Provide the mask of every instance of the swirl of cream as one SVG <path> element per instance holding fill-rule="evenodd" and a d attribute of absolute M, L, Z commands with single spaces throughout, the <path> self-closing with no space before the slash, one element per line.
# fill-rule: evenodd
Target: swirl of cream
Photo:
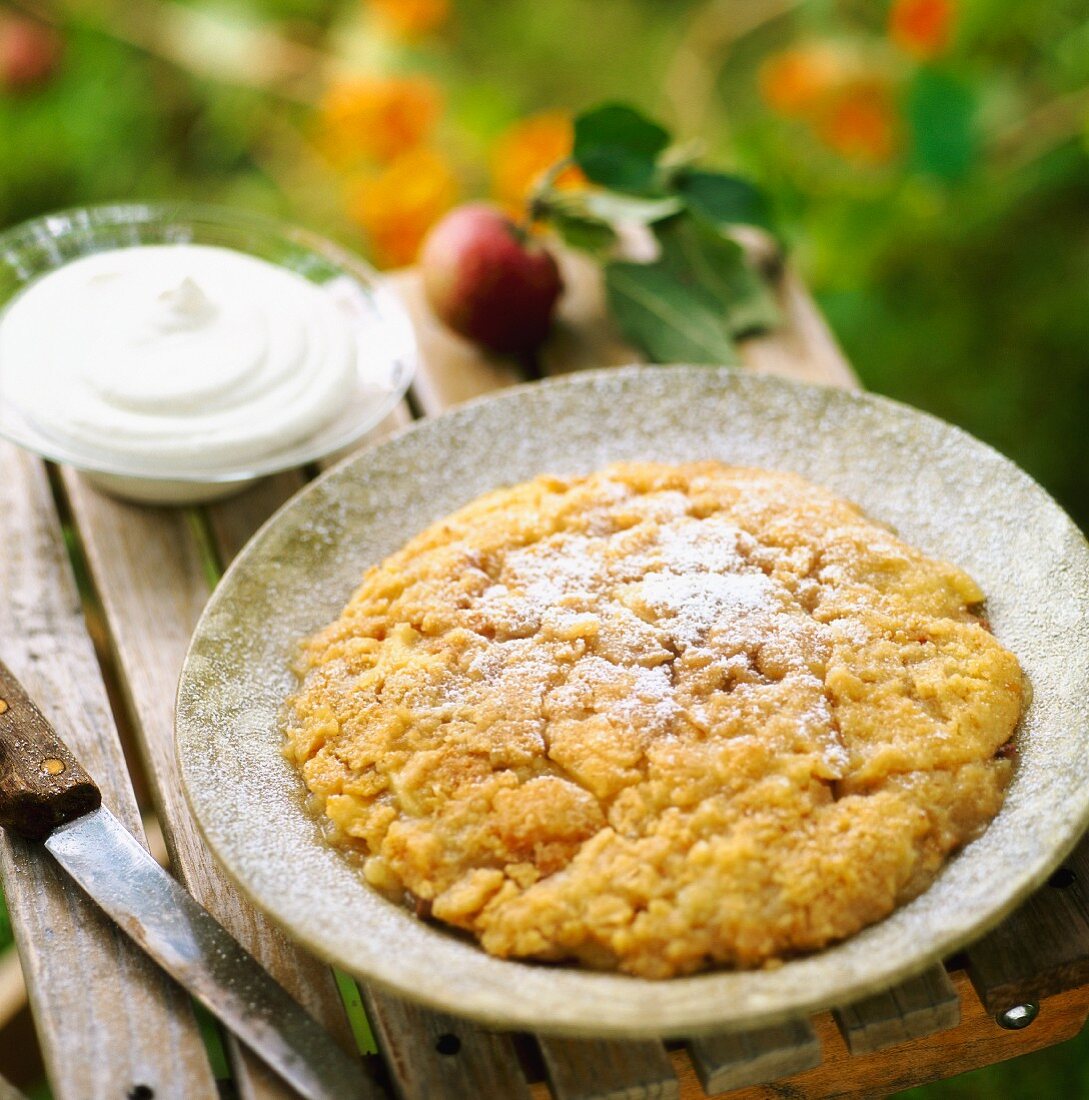
<path fill-rule="evenodd" d="M 346 312 L 328 291 L 283 267 L 230 249 L 205 245 L 181 244 L 126 247 L 89 255 L 62 266 L 28 286 L 0 316 L 0 365 L 8 397 L 37 428 L 75 453 L 161 475 L 184 475 L 252 463 L 304 440 L 332 421 L 348 401 L 357 380 L 357 335 Z"/>

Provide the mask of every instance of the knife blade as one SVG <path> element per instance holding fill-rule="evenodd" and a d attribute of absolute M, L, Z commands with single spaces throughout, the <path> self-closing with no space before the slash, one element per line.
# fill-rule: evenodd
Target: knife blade
<path fill-rule="evenodd" d="M 0 826 L 28 839 L 40 841 L 68 874 L 113 921 L 288 1083 L 309 1100 L 378 1100 L 381 1094 L 363 1070 L 230 934 L 173 879 L 102 804 L 99 790 L 6 666 L 0 661 Z"/>

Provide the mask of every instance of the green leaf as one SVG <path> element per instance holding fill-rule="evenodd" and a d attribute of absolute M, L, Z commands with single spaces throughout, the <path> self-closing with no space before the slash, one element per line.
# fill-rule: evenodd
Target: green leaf
<path fill-rule="evenodd" d="M 582 204 L 587 212 L 606 221 L 635 223 L 649 225 L 678 213 L 684 209 L 684 200 L 677 196 L 658 198 L 641 198 L 610 191 L 588 191 L 582 193 Z"/>
<path fill-rule="evenodd" d="M 573 157 L 588 179 L 604 186 L 639 195 L 653 188 L 658 158 L 670 142 L 667 131 L 631 107 L 623 104 L 607 104 L 582 114 L 575 119 Z"/>
<path fill-rule="evenodd" d="M 765 195 L 751 183 L 738 177 L 717 172 L 688 169 L 677 174 L 673 182 L 674 188 L 686 201 L 690 209 L 720 228 L 736 224 L 752 225 L 772 230 L 772 224 Z"/>
<path fill-rule="evenodd" d="M 683 200 L 676 197 L 657 199 L 640 198 L 602 190 L 561 190 L 549 189 L 535 196 L 531 213 L 535 219 L 548 221 L 568 244 L 603 258 L 613 249 L 618 239 L 615 225 L 625 223 L 648 225 L 674 215 L 683 209 Z"/>
<path fill-rule="evenodd" d="M 677 281 L 700 288 L 710 294 L 718 304 L 724 323 L 732 336 L 739 337 L 772 328 L 780 322 L 780 313 L 772 293 L 765 280 L 749 263 L 740 245 L 700 220 L 687 215 L 673 218 L 659 224 L 654 231 L 662 250 L 659 264 L 669 270 Z"/>
<path fill-rule="evenodd" d="M 625 337 L 641 349 L 652 361 L 660 363 L 733 364 L 737 362 L 736 350 L 716 299 L 700 287 L 679 282 L 674 273 L 660 264 L 639 264 L 614 262 L 605 266 L 605 283 L 609 308 Z"/>
<path fill-rule="evenodd" d="M 978 135 L 975 127 L 976 99 L 972 90 L 952 75 L 935 68 L 924 67 L 917 72 L 908 92 L 905 114 L 912 134 L 913 160 L 920 170 L 944 180 L 955 181 L 967 175 L 978 154 Z"/>
<path fill-rule="evenodd" d="M 752 269 L 739 245 L 687 211 L 657 224 L 654 232 L 660 246 L 660 257 L 651 264 L 611 263 L 606 266 L 605 277 L 608 304 L 624 335 L 656 362 L 736 363 L 735 338 L 777 325 L 781 317 L 772 294 L 762 278 Z"/>
<path fill-rule="evenodd" d="M 657 198 L 644 198 L 598 189 L 563 190 L 552 188 L 535 195 L 533 202 L 534 217 L 550 217 L 558 214 L 593 220 L 614 226 L 618 223 L 629 223 L 649 225 L 678 213 L 684 209 L 684 201 L 676 196 Z"/>
<path fill-rule="evenodd" d="M 548 222 L 569 246 L 601 257 L 610 252 L 617 242 L 617 234 L 607 222 L 568 211 L 566 209 L 553 207 L 547 212 Z"/>

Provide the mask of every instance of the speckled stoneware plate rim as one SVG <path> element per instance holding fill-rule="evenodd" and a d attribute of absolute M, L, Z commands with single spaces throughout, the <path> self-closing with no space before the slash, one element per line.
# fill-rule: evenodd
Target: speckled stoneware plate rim
<path fill-rule="evenodd" d="M 180 679 L 177 712 L 177 748 L 184 789 L 207 844 L 245 895 L 308 950 L 368 982 L 419 1003 L 509 1029 L 612 1037 L 677 1036 L 763 1025 L 853 1001 L 891 986 L 976 939 L 1043 883 L 1089 824 L 1089 708 L 1089 543 L 1046 492 L 1013 463 L 961 430 L 890 399 L 719 367 L 615 367 L 509 388 L 420 423 L 338 465 L 295 496 L 259 531 L 221 580 L 198 625 Z M 924 550 L 957 561 L 982 583 L 996 635 L 1021 658 L 1035 695 L 1019 731 L 1020 761 L 1005 806 L 985 833 L 947 864 L 930 890 L 876 925 L 833 947 L 768 970 L 709 973 L 655 982 L 620 975 L 490 958 L 474 944 L 381 898 L 365 884 L 356 867 L 323 842 L 317 822 L 304 809 L 302 783 L 280 754 L 279 708 L 294 683 L 287 667 L 295 641 L 335 617 L 365 569 L 435 519 L 487 490 L 544 472 L 585 472 L 618 457 L 676 461 L 701 457 L 795 470 L 854 500 Z"/>

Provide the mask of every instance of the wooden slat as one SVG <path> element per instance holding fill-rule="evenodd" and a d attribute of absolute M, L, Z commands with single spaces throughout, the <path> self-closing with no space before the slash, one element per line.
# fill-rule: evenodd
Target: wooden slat
<path fill-rule="evenodd" d="M 307 482 L 301 471 L 291 470 L 263 480 L 240 494 L 208 506 L 206 510 L 211 530 L 220 551 L 221 560 L 228 564 L 262 523 Z"/>
<path fill-rule="evenodd" d="M 960 1006 L 957 992 L 943 967 L 935 966 L 921 975 L 888 990 L 836 1011 L 834 1017 L 852 1054 L 869 1053 L 957 1026 L 960 1018 Z"/>
<path fill-rule="evenodd" d="M 749 1031 L 722 1033 L 692 1039 L 685 1045 L 703 1089 L 709 1096 L 749 1086 L 776 1081 L 819 1065 L 821 1061 L 821 1044 L 811 1025 L 806 1020 L 795 1020 L 783 1024 Z"/>
<path fill-rule="evenodd" d="M 118 931 L 39 848 L 0 834 L 0 870 L 49 1079 L 58 1100 L 121 1095 L 144 1084 L 159 1097 L 215 1098 L 216 1089 L 187 997 Z M 0 446 L 0 559 L 0 644 L 7 662 L 102 788 L 105 802 L 133 834 L 143 840 L 140 819 L 93 648 L 87 632 L 45 470 L 40 462 L 5 444 Z"/>
<path fill-rule="evenodd" d="M 207 513 L 213 541 L 221 547 L 231 547 L 230 553 L 226 555 L 220 550 L 220 562 L 228 563 L 259 526 L 296 491 L 307 482 L 301 471 L 291 470 L 263 480 L 240 494 L 208 507 Z M 239 1077 L 239 1089 L 241 1100 L 255 1100 L 262 1097 L 274 1097 L 287 1092 L 256 1059 L 251 1059 Z M 234 1062 L 239 1062 L 240 1050 L 236 1046 L 232 1051 Z M 331 1004 L 326 1007 L 334 1019 L 338 1015 Z"/>
<path fill-rule="evenodd" d="M 183 511 L 140 507 L 107 498 L 93 490 L 78 474 L 65 470 L 64 482 L 98 593 L 105 611 L 109 631 L 174 868 L 190 892 L 350 1051 L 354 1044 L 340 997 L 329 968 L 295 947 L 228 884 L 199 836 L 182 794 L 173 747 L 173 700 L 179 673 L 192 631 L 209 594 L 208 581 L 189 519 Z M 236 1079 L 243 1097 L 285 1097 L 293 1094 L 252 1055 L 229 1037 Z"/>
<path fill-rule="evenodd" d="M 679 1087 L 675 1071 L 663 1044 L 659 1042 L 620 1042 L 541 1037 L 537 1039 L 555 1100 L 677 1100 Z"/>
<path fill-rule="evenodd" d="M 564 281 L 564 292 L 558 304 L 555 324 L 539 355 L 543 373 L 554 375 L 601 367 L 624 365 L 643 361 L 644 357 L 623 339 L 607 311 L 603 282 L 600 269 L 594 261 L 579 253 L 565 252 L 560 254 L 561 273 Z"/>
<path fill-rule="evenodd" d="M 1089 837 L 1082 840 L 1048 884 L 1035 893 L 1014 913 L 967 951 L 968 971 L 978 994 L 990 1012 L 998 1013 L 1016 1005 L 1075 988 L 1089 982 Z"/>
<path fill-rule="evenodd" d="M 415 388 L 422 411 L 432 416 L 456 404 L 523 380 L 523 374 L 513 361 L 484 355 L 440 324 L 427 307 L 417 276 L 410 271 L 396 276 L 396 286 L 413 317 L 423 361 Z M 740 349 L 743 365 L 757 373 L 771 373 L 814 383 L 858 388 L 858 380 L 797 274 L 788 268 L 781 278 L 777 291 L 785 322 L 778 330 L 744 341 Z M 562 258 L 567 290 L 558 310 L 556 327 L 538 354 L 542 372 L 551 376 L 595 367 L 612 366 L 642 361 L 642 355 L 625 342 L 606 313 L 600 273 L 589 260 L 568 254 Z"/>
<path fill-rule="evenodd" d="M 812 1022 L 823 1047 L 823 1062 L 816 1068 L 776 1082 L 774 1086 L 759 1086 L 732 1093 L 729 1100 L 770 1100 L 774 1097 L 788 1097 L 792 1100 L 822 1100 L 833 1097 L 883 1097 L 912 1087 L 1031 1052 L 1071 1038 L 1082 1029 L 1089 1009 L 1089 988 L 1060 995 L 1043 1004 L 1038 1020 L 1022 1032 L 1002 1030 L 980 1003 L 963 971 L 952 974 L 961 1005 L 961 1024 L 957 1028 L 910 1040 L 892 1050 L 852 1056 L 829 1013 L 815 1018 Z M 692 1090 L 690 1100 L 696 1100 L 700 1092 Z"/>
<path fill-rule="evenodd" d="M 205 509 L 219 561 L 224 568 L 229 565 L 245 544 L 267 519 L 308 482 L 303 470 L 294 469 L 263 479 L 241 493 L 209 505 Z M 376 444 L 412 421 L 412 414 L 402 401 L 382 422 L 353 447 L 318 463 L 320 469 L 326 469 L 358 450 Z"/>
<path fill-rule="evenodd" d="M 406 1100 L 463 1100 L 470 1097 L 528 1100 L 530 1092 L 510 1038 L 481 1028 L 466 1020 L 432 1012 L 387 995 L 364 991 L 366 1007 L 399 1096 Z"/>
<path fill-rule="evenodd" d="M 419 345 L 421 363 L 412 389 L 422 412 L 427 415 L 435 415 L 456 404 L 521 381 L 522 377 L 516 365 L 500 357 L 489 357 L 444 326 L 433 314 L 427 305 L 418 275 L 410 270 L 390 277 L 392 284 L 410 313 Z"/>
<path fill-rule="evenodd" d="M 1089 987 L 1072 990 L 1043 1001 L 1038 1019 L 1025 1031 L 1002 1030 L 978 1000 L 964 971 L 954 971 L 951 975 L 962 1006 L 961 1024 L 955 1029 L 910 1041 L 892 1050 L 852 1056 L 830 1014 L 816 1016 L 811 1023 L 824 1050 L 821 1065 L 770 1085 L 749 1086 L 725 1094 L 732 1100 L 842 1100 L 846 1097 L 880 1098 L 913 1087 L 1040 1050 L 1075 1037 L 1083 1027 L 1089 1010 Z M 706 1096 L 687 1050 L 679 1049 L 670 1052 L 680 1086 L 680 1100 L 703 1100 Z M 551 1092 L 543 1081 L 532 1086 L 532 1100 L 552 1100 Z"/>
<path fill-rule="evenodd" d="M 796 273 L 788 265 L 778 285 L 778 296 L 785 323 L 773 332 L 742 342 L 740 349 L 743 364 L 754 372 L 776 374 L 806 382 L 850 388 L 859 388 L 858 378 L 844 357 L 827 325 Z"/>

